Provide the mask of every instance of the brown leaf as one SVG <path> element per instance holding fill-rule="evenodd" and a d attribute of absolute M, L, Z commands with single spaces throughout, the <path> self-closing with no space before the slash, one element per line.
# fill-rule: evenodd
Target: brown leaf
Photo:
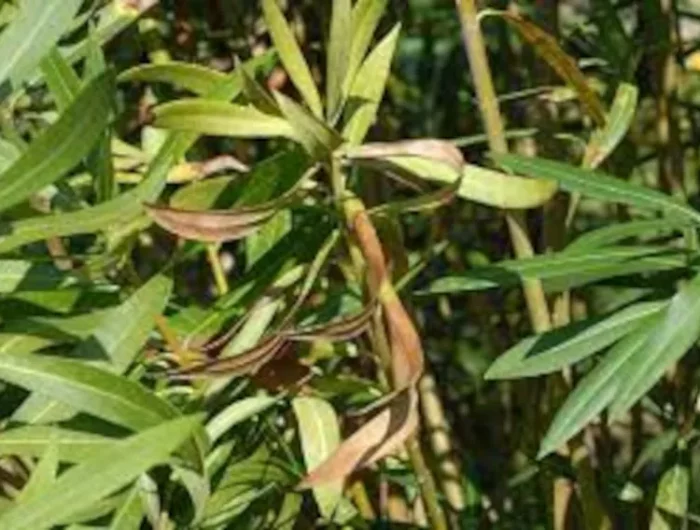
<path fill-rule="evenodd" d="M 344 155 L 349 159 L 357 160 L 366 159 L 381 159 L 400 156 L 412 156 L 430 159 L 447 165 L 453 168 L 457 173 L 461 173 L 465 161 L 460 150 L 450 142 L 438 139 L 427 138 L 423 139 L 384 143 L 370 143 L 345 151 Z"/>
<path fill-rule="evenodd" d="M 269 337 L 248 350 L 234 356 L 203 363 L 171 373 L 172 377 L 179 379 L 191 379 L 221 375 L 232 376 L 246 375 L 257 372 L 261 367 L 283 351 L 290 344 L 283 335 L 277 334 Z"/>
<path fill-rule="evenodd" d="M 500 13 L 511 25 L 517 29 L 522 37 L 535 48 L 536 52 L 554 69 L 559 76 L 576 90 L 583 106 L 586 111 L 598 126 L 603 126 L 606 120 L 604 107 L 596 93 L 589 86 L 585 76 L 579 68 L 575 61 L 561 48 L 556 39 L 534 24 L 515 14 L 504 12 Z"/>
<path fill-rule="evenodd" d="M 298 486 L 299 489 L 306 489 L 325 483 L 343 479 L 358 469 L 369 465 L 387 456 L 399 448 L 418 426 L 417 395 L 414 387 L 409 387 L 398 393 L 380 412 L 343 442 L 329 458 L 309 473 Z"/>
<path fill-rule="evenodd" d="M 350 317 L 331 322 L 305 328 L 297 329 L 290 329 L 284 333 L 285 337 L 292 341 L 309 342 L 318 340 L 339 341 L 349 340 L 358 336 L 366 330 L 376 310 L 376 303 L 372 302 L 361 312 Z"/>
<path fill-rule="evenodd" d="M 230 210 L 216 210 L 206 211 L 188 210 L 145 204 L 147 214 L 160 226 L 170 232 L 187 239 L 210 242 L 220 242 L 241 239 L 253 233 L 274 216 L 278 209 L 279 204 L 276 200 L 261 206 L 241 208 Z"/>

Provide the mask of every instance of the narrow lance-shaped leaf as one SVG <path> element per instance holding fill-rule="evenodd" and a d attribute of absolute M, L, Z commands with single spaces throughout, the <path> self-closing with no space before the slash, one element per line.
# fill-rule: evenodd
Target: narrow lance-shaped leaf
<path fill-rule="evenodd" d="M 333 121 L 341 108 L 345 95 L 343 91 L 348 70 L 352 40 L 351 0 L 337 0 L 333 2 L 330 33 L 328 45 L 326 76 L 326 111 L 328 120 Z"/>
<path fill-rule="evenodd" d="M 673 297 L 663 319 L 650 329 L 648 340 L 628 359 L 623 368 L 624 378 L 611 409 L 611 417 L 618 418 L 625 412 L 653 386 L 671 366 L 687 352 L 697 340 L 700 335 L 700 274 L 697 275 Z"/>
<path fill-rule="evenodd" d="M 583 234 L 567 246 L 567 250 L 580 250 L 605 246 L 617 243 L 625 239 L 646 237 L 656 237 L 661 234 L 669 234 L 673 232 L 680 232 L 684 229 L 692 227 L 692 221 L 686 218 L 655 218 L 653 219 L 635 220 L 617 224 L 612 224 Z"/>
<path fill-rule="evenodd" d="M 700 223 L 700 213 L 682 202 L 660 192 L 617 179 L 600 172 L 582 169 L 564 163 L 538 158 L 530 158 L 512 154 L 493 154 L 492 158 L 499 164 L 519 174 L 539 178 L 557 181 L 562 188 L 570 192 L 578 192 L 584 195 L 602 200 L 631 205 L 643 209 L 655 211 L 661 211 L 669 215 L 681 216 L 692 220 L 696 223 Z"/>
<path fill-rule="evenodd" d="M 443 164 L 453 169 L 456 174 L 460 173 L 464 164 L 464 159 L 460 150 L 451 142 L 432 138 L 422 138 L 422 139 L 382 143 L 370 143 L 355 147 L 351 147 L 344 151 L 343 155 L 351 160 L 359 160 L 378 161 L 400 157 L 415 157 L 432 161 Z"/>
<path fill-rule="evenodd" d="M 190 63 L 173 61 L 168 63 L 158 64 L 146 64 L 133 67 L 121 73 L 118 77 L 119 82 L 137 81 L 151 83 L 167 83 L 194 93 L 198 95 L 205 95 L 215 87 L 226 79 L 226 75 L 216 70 L 199 65 Z"/>
<path fill-rule="evenodd" d="M 688 256 L 685 252 L 658 246 L 618 246 L 575 251 L 566 251 L 519 260 L 508 260 L 488 266 L 478 267 L 457 275 L 442 277 L 433 282 L 422 294 L 453 293 L 519 285 L 523 279 L 542 279 L 545 283 L 545 288 L 550 291 L 563 290 L 606 278 L 634 274 L 647 271 L 664 270 L 686 267 Z"/>
<path fill-rule="evenodd" d="M 349 91 L 346 109 L 346 123 L 343 129 L 343 136 L 352 145 L 359 145 L 365 137 L 375 120 L 379 104 L 384 94 L 397 41 L 400 30 L 400 25 L 396 25 L 379 43 L 369 55 L 360 68 Z"/>
<path fill-rule="evenodd" d="M 308 66 L 289 26 L 275 0 L 262 0 L 263 13 L 268 30 L 281 61 L 293 82 L 315 116 L 319 118 L 323 116 L 322 106 L 319 94 Z"/>
<path fill-rule="evenodd" d="M 644 322 L 651 322 L 666 306 L 666 302 L 642 302 L 623 309 L 603 318 L 599 317 L 579 322 L 538 335 L 524 339 L 497 358 L 485 375 L 485 379 L 504 379 L 535 376 L 553 372 L 580 361 L 613 343 L 640 326 Z"/>
<path fill-rule="evenodd" d="M 155 200 L 164 186 L 171 167 L 179 162 L 198 136 L 193 133 L 172 133 L 168 138 L 151 162 L 142 182 L 132 190 L 102 204 L 74 212 L 32 218 L 13 222 L 2 229 L 7 235 L 0 237 L 0 252 L 6 252 L 25 244 L 55 236 L 63 236 L 100 231 L 113 225 L 122 223 L 141 214 L 143 210 L 142 203 Z M 221 85 L 212 90 L 208 98 L 226 101 L 233 98 L 241 91 L 240 77 L 233 71 Z"/>
<path fill-rule="evenodd" d="M 108 124 L 111 108 L 112 76 L 108 73 L 97 78 L 83 90 L 58 120 L 33 141 L 19 159 L 0 175 L 0 210 L 6 209 L 19 203 L 41 189 L 64 175 L 85 157 Z"/>
<path fill-rule="evenodd" d="M 390 401 L 367 423 L 342 443 L 331 456 L 308 474 L 297 487 L 301 489 L 313 488 L 321 484 L 331 483 L 346 477 L 358 469 L 365 467 L 387 456 L 398 449 L 405 440 L 414 432 L 418 425 L 417 396 L 415 389 L 410 387 L 400 392 Z"/>
<path fill-rule="evenodd" d="M 23 488 L 15 502 L 22 503 L 41 496 L 49 490 L 55 481 L 59 463 L 58 456 L 58 450 L 55 444 L 50 443 L 46 449 L 38 463 L 33 470 L 27 483 Z"/>
<path fill-rule="evenodd" d="M 0 69 L 0 84 L 4 84 L 9 79 L 18 84 L 33 71 L 40 61 L 58 41 L 62 34 L 68 30 L 75 15 L 82 4 L 84 0 L 63 0 L 46 2 L 46 0 L 23 0 L 20 5 L 19 14 L 0 35 L 0 55 L 3 59 Z"/>
<path fill-rule="evenodd" d="M 294 133 L 288 122 L 280 117 L 264 113 L 251 106 L 246 106 L 230 103 L 205 99 L 182 99 L 177 101 L 163 104 L 153 109 L 154 120 L 153 125 L 162 128 L 210 135 L 246 138 L 260 138 L 283 137 L 294 138 Z"/>
<path fill-rule="evenodd" d="M 331 456 L 340 444 L 340 430 L 337 416 L 332 406 L 327 402 L 321 399 L 312 397 L 298 397 L 292 400 L 292 406 L 297 420 L 302 451 L 307 469 L 313 470 L 326 459 Z M 343 495 L 342 475 L 338 480 L 314 487 L 313 493 L 321 515 L 327 520 L 332 520 Z"/>
<path fill-rule="evenodd" d="M 562 79 L 573 87 L 578 93 L 584 109 L 599 126 L 605 125 L 605 111 L 603 105 L 598 97 L 589 86 L 584 75 L 570 56 L 561 48 L 556 39 L 532 23 L 517 15 L 505 12 L 498 12 L 499 15 L 505 18 L 507 22 L 517 29 L 520 34 L 555 71 Z"/>
<path fill-rule="evenodd" d="M 364 310 L 356 315 L 332 322 L 310 327 L 297 329 L 291 329 L 283 333 L 290 341 L 310 342 L 318 340 L 339 341 L 345 341 L 356 337 L 366 331 L 372 317 L 376 313 L 377 305 L 373 302 L 367 306 Z"/>
<path fill-rule="evenodd" d="M 57 448 L 59 462 L 80 462 L 90 457 L 100 450 L 113 443 L 115 439 L 88 432 L 66 429 L 56 426 L 34 425 L 28 425 L 7 429 L 0 433 L 0 455 L 19 455 L 25 457 L 39 457 L 52 445 Z"/>
<path fill-rule="evenodd" d="M 594 168 L 598 167 L 614 150 L 624 138 L 632 122 L 637 108 L 638 90 L 636 86 L 626 83 L 621 83 L 618 87 L 604 127 L 594 132 L 586 148 L 584 166 Z"/>
<path fill-rule="evenodd" d="M 557 412 L 545 436 L 541 442 L 537 458 L 541 458 L 556 450 L 574 436 L 605 409 L 614 399 L 624 376 L 623 367 L 628 358 L 645 342 L 651 330 L 651 326 L 645 322 L 613 347 L 598 365 L 580 381 Z M 661 314 L 656 317 L 658 322 L 665 315 Z"/>
<path fill-rule="evenodd" d="M 325 158 L 341 144 L 342 140 L 337 133 L 322 121 L 311 114 L 291 99 L 278 92 L 274 92 L 273 95 L 280 110 L 294 131 L 294 137 L 307 151 L 313 157 L 317 160 Z"/>
<path fill-rule="evenodd" d="M 289 204 L 296 194 L 301 185 L 317 171 L 317 167 L 313 166 L 303 174 L 293 187 L 278 198 L 256 206 L 241 207 L 230 210 L 212 210 L 206 211 L 188 210 L 152 205 L 145 205 L 146 211 L 155 222 L 167 230 L 181 237 L 197 240 L 211 242 L 229 241 L 243 238 L 262 227 L 268 221 L 281 209 Z"/>
<path fill-rule="evenodd" d="M 133 481 L 142 473 L 154 466 L 165 462 L 171 454 L 190 437 L 199 424 L 199 419 L 189 417 L 172 420 L 118 442 L 98 452 L 94 456 L 83 463 L 68 470 L 58 477 L 52 488 L 40 496 L 18 504 L 0 515 L 0 528 L 48 528 L 60 523 L 72 515 L 92 506 L 101 499 L 119 490 Z"/>
<path fill-rule="evenodd" d="M 247 375 L 255 372 L 263 365 L 279 354 L 289 343 L 282 335 L 276 334 L 271 336 L 249 349 L 232 356 L 199 364 L 174 372 L 170 375 L 176 379 L 188 379 L 217 376 L 224 376 Z"/>
<path fill-rule="evenodd" d="M 215 442 L 234 426 L 260 413 L 278 403 L 279 397 L 264 395 L 250 397 L 241 399 L 228 406 L 207 422 L 206 429 L 211 445 Z"/>
<path fill-rule="evenodd" d="M 377 27 L 386 9 L 387 4 L 387 0 L 358 0 L 352 10 L 352 40 L 348 63 L 348 71 L 344 83 L 343 93 L 347 94 L 352 86 L 354 82 L 356 75 L 366 55 Z"/>

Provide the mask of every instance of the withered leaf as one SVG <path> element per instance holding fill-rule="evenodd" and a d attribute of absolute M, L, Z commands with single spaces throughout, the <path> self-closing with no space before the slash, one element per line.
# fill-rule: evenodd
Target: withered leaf
<path fill-rule="evenodd" d="M 266 363 L 285 350 L 289 343 L 283 335 L 275 334 L 262 341 L 255 346 L 241 353 L 234 356 L 198 364 L 185 369 L 172 372 L 171 377 L 178 379 L 189 379 L 204 378 L 214 376 L 238 376 L 252 374 L 256 372 Z"/>
<path fill-rule="evenodd" d="M 453 143 L 444 140 L 429 138 L 383 143 L 370 143 L 357 147 L 349 149 L 344 152 L 345 157 L 352 160 L 379 160 L 393 157 L 410 156 L 428 159 L 448 165 L 459 174 L 465 162 L 461 152 Z"/>
<path fill-rule="evenodd" d="M 396 451 L 407 438 L 414 432 L 418 425 L 417 394 L 412 385 L 398 393 L 368 422 L 346 439 L 327 460 L 310 472 L 298 485 L 298 489 L 306 489 L 346 477 L 358 469 L 370 465 Z"/>
<path fill-rule="evenodd" d="M 348 340 L 356 337 L 366 330 L 376 310 L 376 303 L 372 302 L 361 312 L 355 315 L 342 319 L 331 322 L 305 328 L 289 330 L 283 333 L 288 339 L 293 341 L 308 342 L 319 340 L 338 341 Z"/>

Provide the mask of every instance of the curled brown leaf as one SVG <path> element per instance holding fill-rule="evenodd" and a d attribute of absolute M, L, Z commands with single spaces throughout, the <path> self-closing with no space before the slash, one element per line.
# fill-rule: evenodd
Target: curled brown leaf
<path fill-rule="evenodd" d="M 331 322 L 305 328 L 289 330 L 283 333 L 290 341 L 309 342 L 318 340 L 339 341 L 349 340 L 356 337 L 366 330 L 376 310 L 376 303 L 372 302 L 358 314 L 346 318 Z"/>
<path fill-rule="evenodd" d="M 429 138 L 421 139 L 382 143 L 370 143 L 344 151 L 344 157 L 353 160 L 379 160 L 393 157 L 410 156 L 424 158 L 443 163 L 453 168 L 459 174 L 465 162 L 461 152 L 453 143 L 444 140 Z"/>

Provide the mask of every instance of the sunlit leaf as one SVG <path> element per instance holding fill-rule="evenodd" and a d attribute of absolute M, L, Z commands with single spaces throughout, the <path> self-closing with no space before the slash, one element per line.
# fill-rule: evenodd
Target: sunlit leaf
<path fill-rule="evenodd" d="M 118 442 L 98 452 L 89 459 L 61 474 L 50 489 L 39 496 L 18 504 L 12 509 L 0 514 L 0 525 L 4 528 L 46 528 L 62 522 L 73 514 L 91 506 L 97 501 L 129 484 L 145 471 L 157 464 L 164 463 L 172 453 L 188 439 L 199 424 L 199 419 L 186 417 L 172 420 Z"/>
<path fill-rule="evenodd" d="M 315 116 L 319 118 L 323 116 L 322 104 L 312 75 L 292 32 L 279 7 L 276 0 L 262 0 L 263 11 L 266 24 L 274 45 L 285 68 L 294 84 L 297 88 Z"/>
<path fill-rule="evenodd" d="M 122 82 L 135 81 L 151 83 L 167 83 L 194 93 L 198 95 L 205 95 L 226 79 L 226 75 L 216 70 L 195 64 L 182 62 L 170 62 L 161 64 L 145 64 L 133 67 L 121 73 L 118 77 L 118 81 Z"/>
<path fill-rule="evenodd" d="M 326 75 L 326 108 L 327 118 L 332 122 L 340 108 L 345 95 L 343 91 L 348 70 L 352 41 L 352 13 L 350 0 L 338 0 L 333 3 L 330 32 L 328 44 Z"/>

